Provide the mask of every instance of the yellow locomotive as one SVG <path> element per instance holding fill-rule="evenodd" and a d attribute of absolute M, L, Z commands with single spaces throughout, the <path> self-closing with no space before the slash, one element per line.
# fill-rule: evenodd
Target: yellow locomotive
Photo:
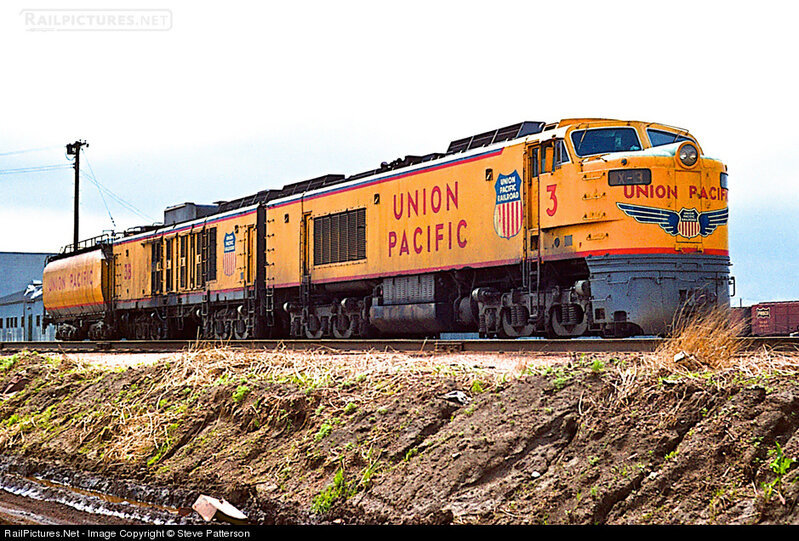
<path fill-rule="evenodd" d="M 377 169 L 350 176 L 327 175 L 212 206 L 187 204 L 167 209 L 164 224 L 102 239 L 54 257 L 44 271 L 44 303 L 62 338 L 239 338 L 285 336 L 302 338 L 435 335 L 445 332 L 476 332 L 491 337 L 665 334 L 679 311 L 707 304 L 729 305 L 727 174 L 722 162 L 702 155 L 701 147 L 687 131 L 655 123 L 598 119 L 567 119 L 557 123 L 525 122 L 453 141 L 445 152 L 400 158 Z"/>

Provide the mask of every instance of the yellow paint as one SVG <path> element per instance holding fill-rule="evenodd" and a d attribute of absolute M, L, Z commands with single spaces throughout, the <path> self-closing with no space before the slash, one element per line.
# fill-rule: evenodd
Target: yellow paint
<path fill-rule="evenodd" d="M 727 225 L 720 226 L 708 236 L 688 238 L 668 234 L 658 224 L 641 224 L 618 208 L 617 202 L 670 210 L 695 209 L 699 212 L 722 209 L 727 206 L 726 190 L 720 188 L 720 173 L 726 171 L 722 162 L 702 157 L 693 168 L 686 168 L 679 163 L 677 157 L 636 155 L 633 151 L 624 156 L 589 157 L 583 162 L 574 163 L 576 157 L 570 139 L 571 130 L 588 127 L 586 123 L 566 121 L 575 125 L 564 136 L 573 162 L 540 177 L 542 206 L 553 208 L 552 193 L 558 198 L 558 209 L 552 216 L 542 213 L 541 225 L 546 231 L 543 254 L 544 259 L 620 253 L 677 253 L 700 252 L 717 255 L 728 255 Z M 646 168 L 651 170 L 652 180 L 649 186 L 608 186 L 608 171 L 616 169 L 632 169 Z M 593 120 L 589 127 L 629 125 L 635 128 L 645 149 L 649 147 L 646 127 L 676 131 L 665 126 L 642 123 Z M 572 245 L 567 247 L 565 241 L 570 235 Z M 546 191 L 546 186 L 553 187 L 551 192 Z M 685 135 L 690 135 L 683 130 L 676 130 Z"/>
<path fill-rule="evenodd" d="M 451 155 L 439 160 L 335 186 L 326 190 L 268 203 L 266 213 L 266 287 L 297 287 L 305 274 L 315 284 L 446 270 L 517 264 L 526 257 L 540 256 L 544 261 L 608 254 L 697 253 L 728 255 L 727 225 L 721 225 L 709 236 L 688 238 L 667 233 L 657 224 L 639 223 L 617 207 L 620 202 L 674 211 L 693 208 L 699 213 L 726 208 L 727 199 L 718 177 L 727 169 L 718 161 L 703 157 L 691 168 L 682 167 L 677 157 L 655 152 L 617 154 L 577 159 L 570 137 L 572 130 L 605 126 L 630 126 L 636 129 L 644 150 L 649 147 L 646 127 L 676 131 L 664 125 L 596 119 L 568 119 L 549 130 L 501 148 L 470 155 Z M 256 283 L 256 212 L 229 217 L 212 216 L 187 226 L 182 224 L 130 240 L 119 241 L 113 246 L 115 297 L 122 302 L 152 298 L 152 243 L 160 244 L 163 256 L 155 269 L 161 293 L 187 294 L 238 289 Z M 101 262 L 80 255 L 55 262 L 45 272 L 45 304 L 50 311 L 75 305 L 98 306 L 102 301 Z M 314 262 L 314 224 L 320 217 L 365 208 L 365 258 L 337 263 Z M 520 177 L 525 223 L 505 239 L 494 221 L 501 179 Z M 203 283 L 201 237 L 209 228 L 216 228 L 216 278 Z M 642 186 L 609 186 L 609 170 L 650 169 L 651 184 Z M 85 268 L 94 277 L 91 287 L 54 291 L 51 286 L 65 276 Z M 553 141 L 556 137 L 564 140 L 571 160 L 553 169 Z M 226 237 L 235 239 L 234 263 L 225 264 Z M 533 174 L 532 155 L 544 156 L 546 169 Z"/>
<path fill-rule="evenodd" d="M 230 218 L 215 219 L 211 216 L 206 220 L 188 225 L 180 225 L 174 229 L 153 233 L 132 241 L 123 241 L 113 245 L 116 262 L 116 301 L 134 301 L 153 297 L 152 256 L 154 243 L 161 246 L 162 253 L 161 260 L 157 267 L 160 294 L 172 293 L 181 294 L 206 291 L 212 292 L 243 287 L 254 282 L 255 270 L 255 231 L 256 213 L 252 212 Z M 202 282 L 202 233 L 216 228 L 216 279 Z M 225 265 L 225 235 L 234 235 L 234 264 Z"/>
<path fill-rule="evenodd" d="M 100 249 L 89 252 L 51 262 L 45 267 L 43 275 L 43 302 L 46 310 L 52 315 L 78 317 L 99 313 L 105 309 L 105 302 L 108 290 L 108 265 Z"/>
<path fill-rule="evenodd" d="M 332 193 L 287 204 L 277 204 L 267 210 L 268 232 L 274 234 L 267 243 L 272 252 L 268 252 L 269 272 L 276 286 L 299 284 L 303 259 L 307 258 L 313 283 L 386 275 L 490 265 L 518 262 L 523 258 L 523 235 L 521 231 L 510 239 L 500 238 L 494 231 L 495 183 L 499 174 L 523 173 L 523 147 L 518 145 L 488 157 L 413 174 L 403 171 L 393 180 L 370 180 L 357 187 L 345 187 Z M 366 258 L 361 260 L 319 265 L 313 258 L 313 218 L 360 208 L 366 209 Z M 310 213 L 308 245 L 302 242 L 301 215 Z M 492 180 L 486 181 L 486 168 L 494 171 Z M 459 156 L 452 156 L 449 161 L 458 160 Z"/>
<path fill-rule="evenodd" d="M 631 126 L 637 130 L 643 149 L 650 148 L 645 128 L 650 127 L 690 135 L 685 131 L 658 124 L 596 119 L 571 119 L 557 125 L 572 160 L 552 170 L 553 146 L 547 132 L 480 158 L 466 159 L 458 155 L 449 156 L 417 172 L 405 169 L 319 193 L 312 193 L 291 202 L 277 201 L 267 209 L 267 246 L 269 283 L 278 287 L 299 285 L 305 265 L 313 283 L 320 283 L 449 269 L 513 264 L 524 258 L 525 254 L 536 255 L 539 225 L 543 260 L 620 253 L 667 253 L 699 252 L 727 255 L 727 225 L 720 226 L 710 236 L 689 238 L 667 234 L 659 225 L 639 223 L 619 209 L 617 202 L 679 211 L 694 208 L 699 212 L 726 208 L 726 189 L 723 196 L 718 175 L 725 170 L 721 162 L 702 157 L 692 169 L 684 168 L 674 156 L 636 155 L 577 158 L 570 140 L 570 131 L 587 127 Z M 322 216 L 360 208 L 366 209 L 366 259 L 321 265 L 313 261 L 313 220 Z M 515 172 L 522 176 L 527 230 L 503 239 L 493 226 L 497 195 L 495 184 L 499 176 Z M 650 168 L 653 181 L 647 186 L 610 186 L 607 179 L 610 169 Z M 534 178 L 529 158 L 536 147 L 546 158 L 547 169 Z M 303 216 L 309 216 L 307 236 L 303 231 Z M 491 180 L 486 180 L 487 170 L 491 171 Z"/>

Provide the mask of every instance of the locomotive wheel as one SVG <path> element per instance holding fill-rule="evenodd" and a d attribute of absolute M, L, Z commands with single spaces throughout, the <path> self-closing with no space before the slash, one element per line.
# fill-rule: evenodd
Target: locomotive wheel
<path fill-rule="evenodd" d="M 309 314 L 306 322 L 303 326 L 305 336 L 309 339 L 319 339 L 323 337 L 324 331 L 318 317 L 313 314 Z"/>
<path fill-rule="evenodd" d="M 231 327 L 232 327 L 230 319 L 228 319 L 226 310 L 222 310 L 214 314 L 214 338 L 221 341 L 229 340 L 231 336 Z"/>
<path fill-rule="evenodd" d="M 499 333 L 502 338 L 516 338 L 533 335 L 532 334 L 534 330 L 534 325 L 530 324 L 519 326 L 515 326 L 511 325 L 510 311 L 507 309 L 503 309 L 501 317 L 501 332 Z"/>
<path fill-rule="evenodd" d="M 322 331 L 320 330 L 316 332 L 315 333 L 306 328 L 305 331 L 306 338 L 311 339 L 318 339 L 322 338 Z"/>
<path fill-rule="evenodd" d="M 305 334 L 306 338 L 311 339 L 318 339 L 322 338 L 324 332 L 320 329 L 315 332 L 312 332 L 306 325 L 304 329 L 305 330 Z"/>
<path fill-rule="evenodd" d="M 232 326 L 234 338 L 238 340 L 244 340 L 250 338 L 250 333 L 247 324 L 246 320 L 239 318 L 232 322 Z"/>
<path fill-rule="evenodd" d="M 143 317 L 138 317 L 134 324 L 134 338 L 137 340 L 149 340 L 149 326 L 147 318 Z"/>
<path fill-rule="evenodd" d="M 332 322 L 332 331 L 335 338 L 340 339 L 348 339 L 352 337 L 353 333 L 350 322 L 350 318 L 342 314 L 338 314 Z"/>
<path fill-rule="evenodd" d="M 166 323 L 155 320 L 150 323 L 149 330 L 149 338 L 152 340 L 161 340 L 166 339 L 167 335 L 167 330 Z"/>
<path fill-rule="evenodd" d="M 547 326 L 547 333 L 550 338 L 564 338 L 581 336 L 585 333 L 588 327 L 588 322 L 586 317 L 584 316 L 581 322 L 577 324 L 572 324 L 564 325 L 559 320 L 559 313 L 556 306 L 550 312 L 549 322 Z"/>

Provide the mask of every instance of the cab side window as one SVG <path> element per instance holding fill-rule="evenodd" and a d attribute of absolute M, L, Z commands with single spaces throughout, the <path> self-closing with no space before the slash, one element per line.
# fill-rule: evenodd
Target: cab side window
<path fill-rule="evenodd" d="M 564 140 L 557 140 L 555 148 L 556 166 L 558 167 L 563 164 L 570 163 L 570 160 L 567 148 Z"/>
<path fill-rule="evenodd" d="M 691 139 L 689 138 L 675 133 L 662 130 L 651 129 L 647 129 L 647 133 L 649 137 L 652 147 L 661 146 L 684 141 L 691 141 Z"/>

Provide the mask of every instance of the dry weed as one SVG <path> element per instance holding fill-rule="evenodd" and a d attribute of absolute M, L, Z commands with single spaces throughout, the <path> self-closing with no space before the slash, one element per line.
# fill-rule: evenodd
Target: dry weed
<path fill-rule="evenodd" d="M 663 368 L 674 370 L 684 369 L 689 371 L 716 370 L 727 368 L 732 366 L 742 347 L 742 343 L 739 337 L 741 329 L 739 324 L 731 319 L 729 310 L 718 309 L 709 311 L 696 313 L 686 317 L 678 317 L 673 326 L 674 332 L 655 353 L 656 362 Z"/>
<path fill-rule="evenodd" d="M 166 453 L 176 436 L 173 426 L 180 421 L 180 413 L 170 408 L 159 408 L 162 398 L 182 393 L 186 396 L 202 389 L 221 384 L 230 384 L 266 382 L 293 384 L 305 391 L 313 390 L 320 403 L 329 408 L 341 408 L 354 398 L 350 390 L 354 382 L 363 382 L 357 389 L 356 401 L 370 402 L 380 394 L 399 393 L 413 385 L 439 377 L 457 380 L 467 388 L 476 377 L 488 388 L 511 375 L 500 372 L 487 373 L 475 367 L 468 358 L 459 359 L 448 357 L 444 364 L 440 356 L 368 351 L 355 354 L 331 352 L 322 349 L 311 351 L 292 351 L 282 348 L 261 351 L 243 350 L 202 343 L 159 365 L 147 388 L 122 407 L 109 407 L 86 423 L 84 434 L 87 439 L 97 438 L 104 431 L 113 433 L 115 437 L 102 446 L 102 459 L 106 461 L 127 460 Z"/>
<path fill-rule="evenodd" d="M 489 368 L 471 355 L 441 355 L 370 351 L 351 354 L 318 350 L 302 352 L 281 348 L 257 351 L 198 344 L 193 348 L 153 366 L 130 368 L 146 371 L 136 390 L 128 389 L 123 397 L 107 396 L 103 408 L 85 409 L 77 426 L 80 443 L 85 444 L 89 458 L 106 461 L 150 460 L 154 466 L 176 444 L 188 411 L 196 404 L 189 399 L 223 386 L 232 393 L 227 408 L 237 408 L 232 391 L 245 384 L 253 388 L 271 383 L 292 385 L 301 391 L 312 393 L 318 404 L 331 411 L 342 409 L 351 401 L 370 403 L 388 394 L 401 395 L 404 391 L 445 379 L 467 390 L 478 380 L 482 392 L 562 360 L 544 357 L 495 356 Z M 630 402 L 643 385 L 648 387 L 665 375 L 696 377 L 696 372 L 713 370 L 715 382 L 737 377 L 755 377 L 765 372 L 790 375 L 799 374 L 799 355 L 781 355 L 764 350 L 756 354 L 739 355 L 736 330 L 725 317 L 711 314 L 688 322 L 654 354 L 613 358 L 602 368 L 613 388 L 612 401 Z M 43 364 L 46 380 L 70 372 L 79 374 L 76 383 L 105 385 L 101 375 L 109 373 L 77 357 L 63 356 L 60 362 L 47 359 Z M 38 421 L 37 417 L 20 415 L 17 423 L 7 421 L 0 425 L 0 447 L 21 444 Z M 265 415 L 271 406 L 262 403 L 259 415 Z"/>

